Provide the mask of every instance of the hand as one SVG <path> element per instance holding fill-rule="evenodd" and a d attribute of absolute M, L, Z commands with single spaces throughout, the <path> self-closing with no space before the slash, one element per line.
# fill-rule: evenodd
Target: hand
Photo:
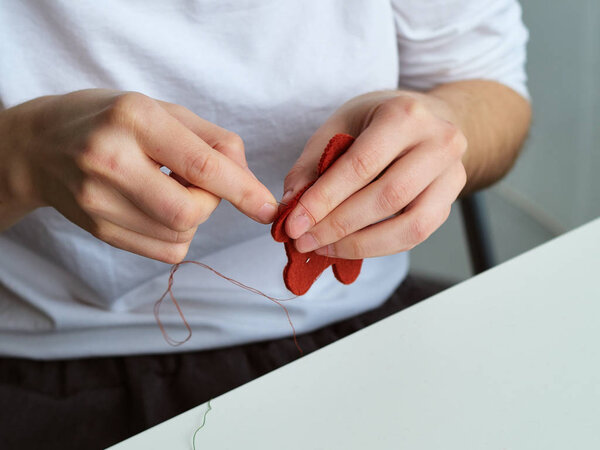
<path fill-rule="evenodd" d="M 425 94 L 395 91 L 367 94 L 353 99 L 336 111 L 308 142 L 304 150 L 285 180 L 283 204 L 316 177 L 316 167 L 322 151 L 329 139 L 337 133 L 345 133 L 358 137 L 351 148 L 334 163 L 302 196 L 299 203 L 286 221 L 286 232 L 295 242 L 296 247 L 301 253 L 315 250 L 318 254 L 350 259 L 359 259 L 396 253 L 408 250 L 422 242 L 447 219 L 453 202 L 466 184 L 466 174 L 461 159 L 467 148 L 466 138 L 456 125 L 451 122 L 452 112 L 442 100 Z"/>
<path fill-rule="evenodd" d="M 138 93 L 126 93 L 95 89 L 75 92 L 62 96 L 43 97 L 2 112 L 1 127 L 10 144 L 0 147 L 1 166 L 0 204 L 14 204 L 17 209 L 32 209 L 38 206 L 52 206 L 70 220 L 100 239 L 116 247 L 169 263 L 176 263 L 184 258 L 198 225 L 206 220 L 215 209 L 221 198 L 227 199 L 243 213 L 256 220 L 265 223 L 272 221 L 277 211 L 276 200 L 264 185 L 258 181 L 247 167 L 242 140 L 237 135 L 202 119 L 181 106 L 155 100 Z M 174 171 L 170 177 L 159 170 L 163 165 Z"/>

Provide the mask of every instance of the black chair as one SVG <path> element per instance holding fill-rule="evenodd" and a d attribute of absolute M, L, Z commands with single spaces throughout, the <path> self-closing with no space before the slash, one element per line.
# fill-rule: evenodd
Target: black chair
<path fill-rule="evenodd" d="M 463 220 L 471 261 L 472 270 L 476 274 L 480 273 L 494 266 L 495 261 L 492 242 L 484 202 L 483 193 L 479 192 L 460 199 L 460 204 Z"/>

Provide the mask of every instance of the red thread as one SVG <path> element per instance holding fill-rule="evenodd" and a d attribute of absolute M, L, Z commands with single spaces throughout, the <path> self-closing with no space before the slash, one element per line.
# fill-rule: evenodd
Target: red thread
<path fill-rule="evenodd" d="M 293 324 L 288 309 L 280 302 L 291 300 L 297 297 L 285 299 L 279 299 L 270 296 L 255 288 L 246 285 L 221 273 L 204 263 L 191 260 L 186 260 L 172 266 L 168 282 L 168 287 L 161 297 L 156 302 L 154 306 L 154 315 L 157 323 L 165 340 L 169 345 L 176 346 L 182 345 L 190 339 L 192 335 L 192 330 L 183 313 L 183 312 L 172 291 L 174 280 L 174 274 L 182 264 L 194 264 L 209 270 L 218 276 L 241 288 L 253 293 L 264 297 L 281 307 L 284 311 L 289 324 L 292 330 L 294 343 L 300 354 L 304 354 L 298 342 L 295 328 Z M 172 302 L 175 306 L 188 332 L 187 336 L 182 340 L 176 340 L 169 336 L 160 318 L 160 306 L 168 293 Z"/>

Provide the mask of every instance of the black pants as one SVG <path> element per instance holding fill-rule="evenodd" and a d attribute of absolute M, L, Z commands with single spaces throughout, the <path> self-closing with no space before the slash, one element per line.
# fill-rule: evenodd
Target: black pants
<path fill-rule="evenodd" d="M 90 449 L 105 448 L 290 362 L 300 356 L 291 338 L 282 339 L 208 351 L 161 355 L 116 357 L 58 361 L 36 361 L 13 358 L 0 358 L 0 449 Z M 316 350 L 436 293 L 448 286 L 408 277 L 390 298 L 379 308 L 299 337 L 299 342 L 305 354 Z"/>

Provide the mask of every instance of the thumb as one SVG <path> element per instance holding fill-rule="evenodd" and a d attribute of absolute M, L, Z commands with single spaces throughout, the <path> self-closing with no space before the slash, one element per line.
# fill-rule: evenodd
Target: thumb
<path fill-rule="evenodd" d="M 292 199 L 307 185 L 313 182 L 318 178 L 317 171 L 319 162 L 325 148 L 333 136 L 339 133 L 351 134 L 351 130 L 342 121 L 330 119 L 316 131 L 312 137 L 307 142 L 302 153 L 288 173 L 284 180 L 284 193 L 280 203 L 286 204 Z"/>

